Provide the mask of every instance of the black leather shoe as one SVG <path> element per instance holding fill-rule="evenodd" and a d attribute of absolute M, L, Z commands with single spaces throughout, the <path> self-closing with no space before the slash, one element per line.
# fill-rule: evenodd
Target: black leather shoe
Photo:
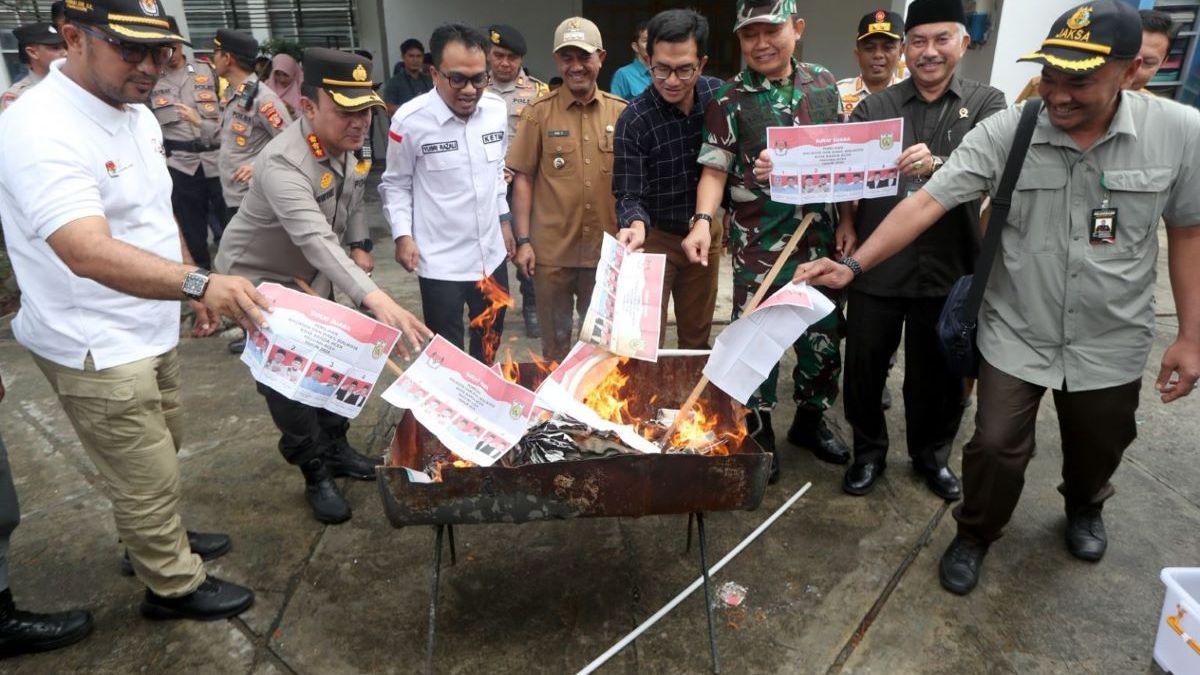
<path fill-rule="evenodd" d="M 214 560 L 228 553 L 231 549 L 231 540 L 229 536 L 221 533 L 205 533 L 188 531 L 187 536 L 190 549 L 205 561 Z M 120 562 L 120 573 L 125 576 L 134 576 L 134 570 L 127 551 Z"/>
<path fill-rule="evenodd" d="M 245 348 L 246 341 L 245 336 L 231 341 L 227 345 L 228 350 L 231 354 L 238 355 L 242 354 Z"/>
<path fill-rule="evenodd" d="M 959 479 L 949 467 L 927 467 L 914 462 L 913 467 L 915 472 L 923 478 L 928 488 L 937 496 L 947 501 L 958 501 L 961 497 L 961 485 Z"/>
<path fill-rule="evenodd" d="M 1100 508 L 1090 507 L 1068 514 L 1068 521 L 1066 531 L 1066 541 L 1069 552 L 1077 558 L 1091 562 L 1098 562 L 1106 552 L 1107 544 L 1107 538 Z"/>
<path fill-rule="evenodd" d="M 382 457 L 372 458 L 363 455 L 353 448 L 346 440 L 342 439 L 333 444 L 322 457 L 325 466 L 334 477 L 349 477 L 359 480 L 374 480 L 376 476 L 375 468 L 382 464 Z"/>
<path fill-rule="evenodd" d="M 849 448 L 837 438 L 827 426 L 822 413 L 809 411 L 804 409 L 798 409 L 787 436 L 789 442 L 797 446 L 807 448 L 819 459 L 825 462 L 842 465 L 847 464 L 852 457 Z"/>
<path fill-rule="evenodd" d="M 988 550 L 988 546 L 957 535 L 942 556 L 939 566 L 939 577 L 942 587 L 951 592 L 960 595 L 966 595 L 974 589 L 978 582 L 982 562 Z"/>
<path fill-rule="evenodd" d="M 322 460 L 318 458 L 311 460 L 301 467 L 306 482 L 305 496 L 313 512 L 315 519 L 325 524 L 338 524 L 349 520 L 352 515 L 351 507 L 341 494 Z"/>
<path fill-rule="evenodd" d="M 540 326 L 536 310 L 536 306 L 525 304 L 522 309 L 526 333 L 529 338 L 540 338 Z"/>
<path fill-rule="evenodd" d="M 168 598 L 160 596 L 147 589 L 141 607 L 141 612 L 145 618 L 160 620 L 173 619 L 186 619 L 202 621 L 220 620 L 236 616 L 250 607 L 255 599 L 254 593 L 249 589 L 218 578 L 209 574 L 204 582 L 194 591 L 187 595 L 175 598 Z"/>
<path fill-rule="evenodd" d="M 20 654 L 50 651 L 78 642 L 91 633 L 94 624 L 91 613 L 85 610 L 73 610 L 55 613 L 36 613 L 19 610 L 15 607 L 10 589 L 0 592 L 0 656 L 12 656 Z"/>
<path fill-rule="evenodd" d="M 868 462 L 860 464 L 856 463 L 851 465 L 845 473 L 843 481 L 843 490 L 849 494 L 859 496 L 866 495 L 872 491 L 876 483 L 886 470 L 886 462 Z"/>
<path fill-rule="evenodd" d="M 767 484 L 775 484 L 779 480 L 781 468 L 781 460 L 777 449 L 770 411 L 762 410 L 751 410 L 746 417 L 747 434 L 756 441 L 763 451 L 769 453 L 772 457 L 771 470 Z"/>

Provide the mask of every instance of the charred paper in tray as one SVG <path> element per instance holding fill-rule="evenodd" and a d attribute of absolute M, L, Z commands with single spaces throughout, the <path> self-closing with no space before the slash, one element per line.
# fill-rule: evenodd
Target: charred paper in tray
<path fill-rule="evenodd" d="M 535 425 L 502 460 L 502 464 L 509 467 L 564 461 L 570 461 L 637 453 L 621 444 L 616 434 L 596 430 L 583 423 L 566 416 L 556 416 Z"/>

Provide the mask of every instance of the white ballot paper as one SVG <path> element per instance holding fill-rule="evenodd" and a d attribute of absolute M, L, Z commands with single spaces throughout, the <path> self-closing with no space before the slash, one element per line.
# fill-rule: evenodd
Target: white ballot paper
<path fill-rule="evenodd" d="M 897 195 L 899 182 L 897 161 L 901 153 L 903 137 L 903 118 L 869 122 L 767 128 L 768 145 L 772 150 L 772 172 L 770 176 L 771 201 L 791 204 L 830 203 Z"/>
<path fill-rule="evenodd" d="M 661 449 L 638 433 L 633 426 L 609 422 L 583 403 L 583 399 L 618 365 L 621 359 L 612 353 L 590 344 L 578 342 L 557 369 L 551 373 L 537 390 L 536 406 L 550 412 L 568 416 L 597 430 L 616 433 L 627 446 L 644 453 L 660 453 Z"/>
<path fill-rule="evenodd" d="M 248 365 L 255 380 L 296 401 L 352 418 L 359 414 L 400 334 L 399 330 L 378 322 L 354 310 L 331 301 L 289 289 L 274 283 L 261 283 L 257 289 L 274 303 L 274 311 L 270 314 L 269 327 L 248 338 L 240 360 Z"/>
<path fill-rule="evenodd" d="M 527 431 L 534 405 L 535 394 L 517 384 L 508 382 L 496 371 L 473 358 L 440 336 L 435 336 L 422 353 L 383 394 L 384 400 L 399 408 L 410 410 L 420 423 L 457 456 L 481 466 L 491 466 L 512 448 Z"/>
<path fill-rule="evenodd" d="M 580 341 L 597 345 L 616 355 L 656 362 L 661 328 L 661 312 L 666 255 L 662 254 L 630 253 L 612 235 L 604 234 L 593 294 L 580 331 Z"/>
<path fill-rule="evenodd" d="M 745 404 L 781 359 L 784 353 L 809 327 L 834 311 L 835 307 L 831 301 L 807 284 L 793 282 L 774 293 L 754 311 L 729 325 L 719 335 L 703 372 L 711 382 L 739 402 Z"/>

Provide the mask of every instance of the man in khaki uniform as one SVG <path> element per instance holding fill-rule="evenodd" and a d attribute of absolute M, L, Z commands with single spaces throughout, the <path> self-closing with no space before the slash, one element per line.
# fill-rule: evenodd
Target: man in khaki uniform
<path fill-rule="evenodd" d="M 506 104 L 508 113 L 507 144 L 512 146 L 521 114 L 530 103 L 549 92 L 549 86 L 533 77 L 522 67 L 527 48 L 523 35 L 513 27 L 496 23 L 487 28 L 487 36 L 492 46 L 488 56 L 492 71 L 491 83 L 488 90 L 497 94 Z M 536 338 L 540 336 L 540 328 L 537 318 L 536 294 L 532 279 L 518 269 L 517 273 L 522 297 L 522 312 L 528 336 Z M 508 203 L 512 203 L 511 182 L 507 197 Z M 511 172 L 505 168 L 506 178 L 511 181 Z"/>
<path fill-rule="evenodd" d="M 50 23 L 34 23 L 20 26 L 12 31 L 17 40 L 19 61 L 29 67 L 29 73 L 23 78 L 15 83 L 0 96 L 0 113 L 13 103 L 26 91 L 44 78 L 52 61 L 66 55 L 66 45 L 57 29 Z"/>
<path fill-rule="evenodd" d="M 405 339 L 417 350 L 429 330 L 393 300 L 353 261 L 344 246 L 369 238 L 362 207 L 370 161 L 360 155 L 370 124 L 370 108 L 384 105 L 368 78 L 369 61 L 360 56 L 323 48 L 308 48 L 304 54 L 305 73 L 301 103 L 303 117 L 267 145 L 254 162 L 254 180 L 222 239 L 215 268 L 244 276 L 257 284 L 266 281 L 297 288 L 297 279 L 306 282 L 322 297 L 332 298 L 334 288 L 348 295 L 354 303 L 372 311 L 377 320 L 401 329 Z M 318 521 L 338 524 L 351 518 L 351 509 L 332 480 L 334 475 L 373 480 L 377 461 L 358 454 L 345 440 L 350 423 L 342 416 L 294 401 L 261 384 L 257 385 L 282 436 L 278 446 L 286 461 L 300 467 L 306 481 L 306 497 Z"/>
<path fill-rule="evenodd" d="M 208 216 L 213 210 L 222 228 L 227 221 L 218 168 L 221 120 L 217 89 L 217 79 L 210 65 L 188 61 L 180 42 L 151 94 L 149 104 L 162 129 L 164 150 L 173 184 L 172 199 L 173 211 L 194 262 L 205 269 L 212 268 L 208 247 Z M 171 18 L 172 30 L 179 31 Z"/>
<path fill-rule="evenodd" d="M 218 30 L 213 42 L 213 57 L 217 74 L 228 81 L 224 94 L 220 139 L 219 172 L 226 205 L 236 213 L 247 191 L 252 174 L 254 159 L 267 143 L 292 121 L 281 99 L 268 87 L 262 85 L 254 71 L 254 64 L 258 51 L 258 41 L 245 32 L 222 28 Z"/>
<path fill-rule="evenodd" d="M 599 28 L 589 20 L 574 16 L 561 23 L 555 32 L 554 57 L 565 85 L 528 105 L 523 114 L 505 162 L 514 173 L 512 209 L 517 247 L 515 262 L 522 273 L 534 277 L 544 357 L 560 361 L 570 348 L 575 308 L 582 310 L 591 298 L 603 233 L 616 235 L 615 199 L 611 189 L 615 124 L 626 105 L 623 99 L 598 89 L 595 81 L 606 57 Z"/>

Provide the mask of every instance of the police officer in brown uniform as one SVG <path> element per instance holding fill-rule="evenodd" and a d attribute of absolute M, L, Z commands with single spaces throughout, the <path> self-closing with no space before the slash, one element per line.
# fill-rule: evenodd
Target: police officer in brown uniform
<path fill-rule="evenodd" d="M 406 340 L 414 349 L 431 332 L 383 291 L 352 259 L 346 249 L 350 242 L 369 238 L 363 210 L 365 186 L 372 162 L 360 154 L 370 125 L 370 109 L 385 105 L 372 86 L 367 58 L 330 49 L 312 48 L 305 50 L 301 106 L 302 117 L 265 147 L 254 162 L 254 179 L 239 210 L 229 224 L 215 262 L 216 269 L 242 275 L 256 283 L 267 281 L 297 288 L 297 279 L 307 282 L 320 296 L 331 297 L 335 288 L 373 313 L 376 319 L 402 330 L 401 351 Z M 282 435 L 278 446 L 286 461 L 301 468 L 306 484 L 306 497 L 317 520 L 332 524 L 348 521 L 353 512 L 331 478 L 344 475 L 362 480 L 374 480 L 377 460 L 361 455 L 347 443 L 348 420 L 340 415 L 286 398 L 260 383 L 257 387 Z"/>
<path fill-rule="evenodd" d="M 208 270 L 212 265 L 207 242 L 209 213 L 215 215 L 222 229 L 228 220 L 218 172 L 220 117 L 216 75 L 209 65 L 188 60 L 180 43 L 150 96 L 150 106 L 162 128 L 164 149 L 170 174 L 173 182 L 172 203 L 174 213 L 194 263 Z M 178 34 L 175 18 L 170 18 L 172 30 Z"/>
<path fill-rule="evenodd" d="M 277 135 L 292 121 L 283 102 L 271 89 L 260 82 L 254 71 L 254 65 L 258 52 L 258 41 L 247 33 L 224 28 L 218 30 L 213 42 L 213 56 L 217 74 L 228 81 L 224 99 L 220 139 L 219 170 L 222 188 L 227 206 L 236 213 L 247 191 L 252 174 L 254 158 L 271 139 Z"/>
<path fill-rule="evenodd" d="M 61 35 L 53 25 L 48 23 L 33 23 L 23 25 L 11 31 L 18 42 L 18 53 L 20 61 L 29 67 L 29 73 L 23 78 L 15 83 L 0 96 L 0 112 L 12 104 L 27 90 L 38 83 L 47 73 L 50 62 L 66 55 L 66 46 Z"/>
<path fill-rule="evenodd" d="M 521 113 L 532 102 L 549 92 L 549 86 L 530 75 L 523 67 L 523 59 L 527 51 L 526 41 L 521 33 L 513 27 L 501 24 L 493 24 L 487 28 L 487 36 L 492 46 L 488 56 L 491 67 L 491 80 L 488 90 L 497 94 L 505 102 L 508 112 L 507 145 L 512 146 Z M 522 298 L 522 309 L 527 335 L 535 338 L 541 336 L 537 315 L 536 297 L 533 281 L 518 268 L 517 272 Z M 512 202 L 511 184 L 507 196 L 510 206 Z M 511 173 L 506 168 L 506 173 L 511 180 Z"/>

